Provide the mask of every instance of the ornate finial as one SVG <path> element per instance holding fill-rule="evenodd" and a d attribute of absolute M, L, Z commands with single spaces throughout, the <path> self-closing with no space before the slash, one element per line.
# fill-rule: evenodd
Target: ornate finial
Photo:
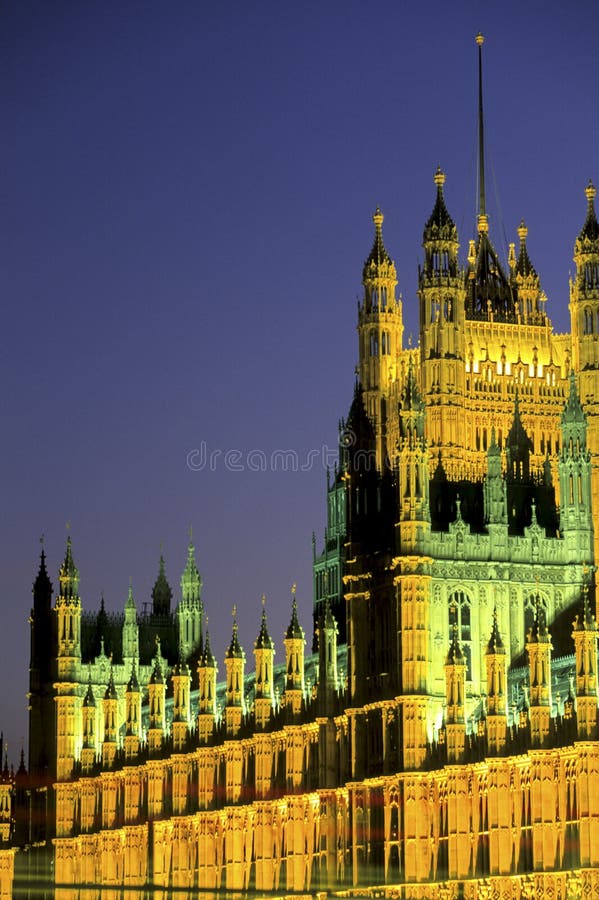
<path fill-rule="evenodd" d="M 44 550 L 45 536 L 43 532 L 40 536 L 39 541 L 42 548 Z"/>
<path fill-rule="evenodd" d="M 100 654 L 101 656 L 105 656 L 105 650 L 104 637 L 105 636 L 101 635 L 100 640 Z"/>
<path fill-rule="evenodd" d="M 296 596 L 297 588 L 297 586 L 295 582 L 291 585 L 291 594 L 293 599 L 295 600 Z"/>
<path fill-rule="evenodd" d="M 413 341 L 412 337 L 412 333 L 411 332 L 408 336 L 408 347 L 411 348 L 412 346 Z"/>
<path fill-rule="evenodd" d="M 205 617 L 205 623 L 207 629 L 209 622 L 209 618 L 207 614 Z"/>
<path fill-rule="evenodd" d="M 517 231 L 518 235 L 521 242 L 525 242 L 528 233 L 528 229 L 525 224 L 524 219 L 522 219 L 519 226 Z"/>
<path fill-rule="evenodd" d="M 263 594 L 261 596 L 261 603 L 263 610 L 265 609 L 266 601 L 266 596 L 267 595 Z"/>
<path fill-rule="evenodd" d="M 596 189 L 591 179 L 586 187 L 585 192 L 587 199 L 590 205 L 592 203 L 596 195 Z"/>
<path fill-rule="evenodd" d="M 381 230 L 384 219 L 384 216 L 379 206 L 377 205 L 375 212 L 373 215 L 373 221 L 377 230 Z"/>
<path fill-rule="evenodd" d="M 478 232 L 482 234 L 483 233 L 488 233 L 489 227 L 488 216 L 483 213 L 478 216 Z"/>
<path fill-rule="evenodd" d="M 476 34 L 475 40 L 477 45 L 481 47 L 484 42 L 484 37 L 480 31 Z"/>
<path fill-rule="evenodd" d="M 232 608 L 232 613 L 231 613 L 234 620 L 236 619 L 237 611 L 237 606 L 235 603 Z"/>
<path fill-rule="evenodd" d="M 442 171 L 440 166 L 437 167 L 434 177 L 434 182 L 436 186 L 442 188 L 445 182 L 446 178 L 445 173 Z"/>

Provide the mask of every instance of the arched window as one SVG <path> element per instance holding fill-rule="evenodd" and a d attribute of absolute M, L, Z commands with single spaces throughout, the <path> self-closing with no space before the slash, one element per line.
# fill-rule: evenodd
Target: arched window
<path fill-rule="evenodd" d="M 471 664 L 472 654 L 471 602 L 470 599 L 464 591 L 459 590 L 453 592 L 449 599 L 448 612 L 449 636 L 451 641 L 454 625 L 457 625 L 458 631 L 458 638 L 464 657 L 466 664 L 466 677 L 469 681 L 472 677 L 472 668 Z"/>
<path fill-rule="evenodd" d="M 385 311 L 387 304 L 387 288 L 382 286 L 381 291 L 381 309 Z"/>
<path fill-rule="evenodd" d="M 375 330 L 370 333 L 370 355 L 376 358 L 379 354 L 379 345 L 378 334 Z"/>

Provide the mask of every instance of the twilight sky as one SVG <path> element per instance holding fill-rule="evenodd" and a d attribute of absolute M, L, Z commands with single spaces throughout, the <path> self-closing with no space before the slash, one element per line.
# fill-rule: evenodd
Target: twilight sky
<path fill-rule="evenodd" d="M 548 310 L 558 331 L 568 330 L 568 283 L 573 243 L 585 217 L 585 184 L 599 179 L 599 119 L 597 112 L 599 8 L 595 0 L 484 3 L 330 0 L 231 2 L 135 0 L 5 0 L 0 18 L 0 277 L 2 312 L 0 367 L 3 437 L 0 447 L 2 622 L 0 718 L 14 762 L 25 734 L 29 643 L 27 624 L 42 532 L 55 589 L 69 519 L 84 608 L 123 608 L 130 576 L 139 609 L 150 597 L 162 541 L 169 580 L 177 597 L 192 523 L 214 651 L 221 661 L 230 631 L 230 607 L 236 603 L 249 669 L 259 624 L 261 593 L 266 593 L 270 628 L 281 662 L 291 583 L 297 582 L 301 618 L 311 640 L 311 533 L 323 534 L 326 456 L 333 461 L 337 423 L 351 400 L 356 354 L 356 305 L 362 265 L 372 243 L 372 211 L 382 205 L 386 244 L 398 267 L 407 332 L 417 337 L 416 281 L 423 225 L 434 203 L 433 172 L 439 163 L 447 174 L 446 201 L 459 229 L 464 259 L 475 216 L 476 31 L 484 32 L 488 204 L 493 240 L 504 257 L 522 216 L 529 227 L 528 247 L 549 299 Z M 277 450 L 295 451 L 298 471 L 254 471 Z"/>

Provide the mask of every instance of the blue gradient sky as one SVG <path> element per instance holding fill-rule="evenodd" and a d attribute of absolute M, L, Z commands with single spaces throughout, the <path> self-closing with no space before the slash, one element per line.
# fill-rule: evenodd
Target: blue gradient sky
<path fill-rule="evenodd" d="M 503 254 L 522 216 L 529 226 L 529 251 L 549 298 L 548 310 L 558 331 L 568 330 L 568 284 L 573 242 L 585 216 L 584 188 L 590 176 L 599 182 L 597 7 L 595 2 L 457 3 L 339 2 L 102 2 L 7 0 L 0 18 L 0 271 L 2 303 L 1 600 L 5 639 L 0 657 L 0 718 L 15 760 L 26 725 L 29 608 L 42 531 L 55 587 L 69 519 L 84 607 L 97 608 L 102 590 L 109 610 L 123 607 L 130 575 L 139 607 L 148 601 L 162 543 L 175 595 L 185 559 L 189 524 L 193 525 L 215 653 L 222 659 L 233 602 L 238 606 L 241 638 L 251 665 L 263 591 L 280 661 L 292 582 L 297 582 L 300 613 L 311 638 L 311 532 L 323 529 L 325 472 L 318 462 L 299 472 L 229 471 L 218 456 L 214 470 L 191 471 L 186 462 L 190 450 L 238 450 L 246 464 L 250 451 L 295 450 L 301 463 L 310 451 L 335 446 L 337 420 L 349 408 L 356 360 L 355 327 L 361 268 L 372 241 L 371 213 L 378 202 L 385 213 L 385 241 L 398 266 L 407 333 L 417 334 L 416 279 L 423 225 L 433 205 L 432 175 L 438 163 L 447 171 L 446 201 L 460 231 L 463 258 L 475 215 L 476 30 L 484 31 L 489 197 L 492 237 Z"/>

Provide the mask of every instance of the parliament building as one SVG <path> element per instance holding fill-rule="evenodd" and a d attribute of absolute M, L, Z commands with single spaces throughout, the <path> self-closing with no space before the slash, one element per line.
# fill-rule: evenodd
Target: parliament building
<path fill-rule="evenodd" d="M 76 897 L 80 885 L 127 886 L 141 898 L 147 885 L 218 892 L 390 897 L 404 900 L 599 897 L 599 756 L 595 563 L 599 552 L 592 510 L 599 511 L 599 233 L 593 184 L 587 185 L 579 235 L 573 235 L 575 272 L 570 282 L 571 334 L 556 334 L 522 221 L 505 261 L 496 253 L 485 198 L 482 91 L 479 86 L 479 207 L 476 230 L 463 251 L 445 194 L 445 173 L 437 169 L 424 228 L 418 286 L 419 338 L 417 346 L 406 345 L 395 263 L 384 242 L 382 211 L 373 213 L 374 239 L 362 270 L 363 293 L 358 310 L 358 367 L 351 407 L 340 429 L 338 464 L 328 477 L 325 543 L 314 545 L 314 621 L 301 624 L 293 591 L 289 599 L 289 625 L 284 635 L 270 635 L 266 605 L 256 613 L 256 637 L 247 656 L 234 618 L 229 648 L 212 647 L 192 541 L 175 599 L 161 558 L 150 611 L 139 612 L 131 588 L 121 614 L 83 609 L 71 536 L 54 590 L 43 554 L 32 594 L 28 761 L 0 784 L 0 867 L 26 873 L 49 871 L 65 897 Z M 283 664 L 275 665 L 275 638 L 283 644 Z"/>

